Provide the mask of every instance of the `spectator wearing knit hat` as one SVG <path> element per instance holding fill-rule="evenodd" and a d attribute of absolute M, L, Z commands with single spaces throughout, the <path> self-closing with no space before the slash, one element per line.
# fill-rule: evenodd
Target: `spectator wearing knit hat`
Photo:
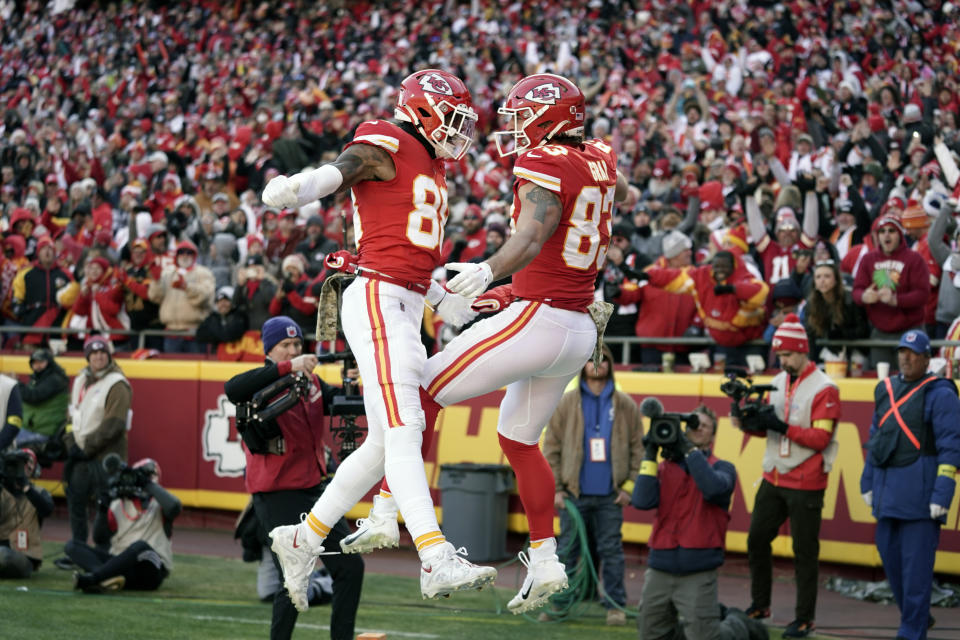
<path fill-rule="evenodd" d="M 795 618 L 783 633 L 783 637 L 805 637 L 813 631 L 818 587 L 819 537 L 824 491 L 837 451 L 834 435 L 840 416 L 839 392 L 836 384 L 809 359 L 809 340 L 796 314 L 785 317 L 773 337 L 772 349 L 780 361 L 782 370 L 772 381 L 774 388 L 764 409 L 747 414 L 734 411 L 732 418 L 733 424 L 755 437 L 765 437 L 767 441 L 762 463 L 763 479 L 756 495 L 747 543 L 751 582 L 751 604 L 747 611 L 748 616 L 760 619 L 770 616 L 772 584 L 772 542 L 789 516 L 794 556 L 796 592 Z"/>
<path fill-rule="evenodd" d="M 108 260 L 100 255 L 87 260 L 84 265 L 84 274 L 80 284 L 80 292 L 73 306 L 73 315 L 70 322 L 70 327 L 91 329 L 102 334 L 115 329 L 127 330 L 132 325 L 124 307 L 124 289 L 121 278 Z M 115 342 L 126 340 L 126 335 L 116 334 L 110 338 Z"/>
<path fill-rule="evenodd" d="M 152 281 L 148 288 L 149 299 L 159 305 L 159 318 L 167 330 L 180 331 L 195 331 L 197 327 L 208 315 L 212 307 L 214 291 L 214 278 L 209 269 L 197 263 L 197 247 L 188 241 L 183 241 L 177 244 L 175 260 L 177 265 L 164 268 L 159 280 Z M 164 353 L 198 353 L 200 348 L 191 336 L 168 336 L 164 338 Z"/>
<path fill-rule="evenodd" d="M 903 226 L 896 217 L 884 216 L 877 220 L 874 241 L 876 248 L 869 251 L 862 257 L 854 282 L 853 295 L 855 302 L 864 306 L 872 329 L 871 338 L 895 340 L 905 331 L 922 327 L 924 322 L 924 309 L 930 294 L 930 273 L 922 256 L 907 246 Z M 896 361 L 894 348 L 870 348 L 870 363 L 887 362 L 894 366 Z"/>
<path fill-rule="evenodd" d="M 285 209 L 278 215 L 276 232 L 270 237 L 264 252 L 267 260 L 277 265 L 285 258 L 295 252 L 297 245 L 305 238 L 305 231 L 303 227 L 297 225 L 297 211 L 293 209 Z"/>
<path fill-rule="evenodd" d="M 113 346 L 105 336 L 91 335 L 84 341 L 83 352 L 88 363 L 73 380 L 69 410 L 69 425 L 63 440 L 69 458 L 64 467 L 65 492 L 70 519 L 71 540 L 86 544 L 89 528 L 87 509 L 91 499 L 107 490 L 107 478 L 101 461 L 112 452 L 125 461 L 127 457 L 127 430 L 132 398 L 131 386 L 112 356 Z"/>
<path fill-rule="evenodd" d="M 249 327 L 247 315 L 234 308 L 233 299 L 235 292 L 232 286 L 222 286 L 216 292 L 214 309 L 198 327 L 196 333 L 196 341 L 207 345 L 215 351 L 220 359 L 229 360 L 241 359 L 243 350 L 239 348 L 232 350 L 237 356 L 227 355 L 226 345 L 240 340 Z"/>
<path fill-rule="evenodd" d="M 51 327 L 60 325 L 76 296 L 76 290 L 70 286 L 73 279 L 70 273 L 59 266 L 56 262 L 56 255 L 53 240 L 48 236 L 43 236 L 37 242 L 36 258 L 32 265 L 20 271 L 15 278 L 13 284 L 13 308 L 18 324 L 39 327 Z M 47 344 L 47 336 L 43 334 L 29 334 L 23 337 L 23 344 L 41 346 Z"/>
<path fill-rule="evenodd" d="M 163 329 L 163 326 L 159 319 L 159 306 L 149 299 L 149 285 L 154 278 L 151 272 L 152 258 L 148 242 L 143 238 L 138 238 L 129 245 L 129 260 L 125 262 L 122 270 L 117 274 L 121 277 L 124 288 L 124 308 L 130 319 L 130 328 L 135 331 Z M 158 350 L 162 349 L 162 337 L 151 335 L 145 337 L 144 347 Z M 134 344 L 139 342 L 137 336 L 132 336 L 126 346 L 136 348 Z"/>
<path fill-rule="evenodd" d="M 270 302 L 269 309 L 270 315 L 274 317 L 281 315 L 290 317 L 298 324 L 304 334 L 313 332 L 316 325 L 316 317 L 320 291 L 322 280 L 313 281 L 307 275 L 304 261 L 299 254 L 291 254 L 283 259 L 281 266 L 281 283 Z"/>

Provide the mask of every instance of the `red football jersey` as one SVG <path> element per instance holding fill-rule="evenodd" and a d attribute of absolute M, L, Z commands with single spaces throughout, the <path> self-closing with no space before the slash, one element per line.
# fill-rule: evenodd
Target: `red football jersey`
<path fill-rule="evenodd" d="M 563 308 L 585 309 L 594 299 L 595 280 L 604 263 L 611 232 L 611 214 L 617 180 L 616 155 L 610 146 L 599 140 L 590 140 L 580 148 L 563 145 L 548 145 L 528 150 L 517 159 L 513 172 L 517 179 L 514 185 L 514 220 L 521 208 L 517 194 L 520 186 L 526 182 L 532 182 L 557 194 L 562 202 L 562 214 L 558 227 L 532 262 L 513 276 L 513 290 L 518 297 L 551 302 Z"/>
<path fill-rule="evenodd" d="M 355 144 L 369 144 L 387 151 L 394 160 L 396 175 L 392 181 L 362 181 L 352 188 L 355 211 L 354 224 L 360 266 L 408 281 L 427 283 L 435 267 L 441 262 L 440 248 L 443 242 L 443 231 L 448 215 L 444 161 L 433 158 L 419 140 L 396 125 L 380 119 L 361 123 L 348 147 Z"/>

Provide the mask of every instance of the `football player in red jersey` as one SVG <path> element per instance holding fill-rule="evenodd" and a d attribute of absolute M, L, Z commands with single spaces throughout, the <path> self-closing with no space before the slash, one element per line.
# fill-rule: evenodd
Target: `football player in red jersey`
<path fill-rule="evenodd" d="M 593 301 L 595 279 L 603 264 L 610 237 L 612 204 L 627 197 L 627 181 L 616 170 L 616 156 L 611 147 L 598 140 L 584 141 L 585 97 L 571 81 L 549 73 L 525 77 L 513 87 L 499 113 L 509 119 L 509 129 L 494 134 L 501 156 L 515 154 L 514 219 L 516 230 L 499 251 L 482 263 L 450 263 L 446 267 L 460 272 L 446 287 L 469 298 L 480 295 L 491 281 L 513 274 L 511 304 L 499 313 L 472 326 L 425 363 L 422 400 L 429 429 L 441 408 L 507 386 L 500 408 L 498 426 L 500 445 L 517 476 L 518 491 L 529 521 L 531 542 L 529 554 L 520 554 L 529 571 L 520 592 L 507 606 L 517 614 L 542 606 L 550 594 L 567 587 L 566 571 L 557 556 L 553 527 L 554 476 L 537 443 L 569 381 L 578 374 L 595 348 L 598 330 L 587 308 Z M 364 534 L 364 529 L 386 531 L 391 516 L 382 493 L 363 527 L 340 545 L 347 551 L 351 540 Z"/>
<path fill-rule="evenodd" d="M 425 298 L 443 315 L 456 315 L 457 309 L 447 307 L 460 301 L 460 313 L 469 312 L 469 301 L 431 284 L 430 273 L 440 262 L 443 229 L 448 215 L 444 160 L 461 158 L 472 144 L 476 119 L 469 91 L 460 79 L 443 71 L 429 69 L 413 73 L 401 83 L 394 121 L 373 120 L 359 124 L 353 139 L 334 162 L 290 177 L 276 176 L 265 188 L 262 200 L 272 207 L 297 207 L 330 194 L 352 189 L 356 210 L 354 221 L 358 250 L 358 276 L 342 294 L 342 324 L 363 380 L 368 434 L 362 445 L 341 463 L 332 482 L 302 523 L 272 529 L 272 549 L 279 555 L 289 595 L 299 610 L 307 609 L 307 581 L 329 530 L 385 473 L 422 561 L 421 586 L 423 597 L 439 597 L 460 590 L 480 587 L 494 581 L 497 570 L 466 562 L 440 532 L 420 455 L 424 418 L 418 391 L 427 355 L 419 337 Z"/>

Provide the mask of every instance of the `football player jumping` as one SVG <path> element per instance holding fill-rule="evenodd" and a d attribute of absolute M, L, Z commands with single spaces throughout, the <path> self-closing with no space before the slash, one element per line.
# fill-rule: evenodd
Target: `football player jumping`
<path fill-rule="evenodd" d="M 460 79 L 443 71 L 429 69 L 413 73 L 401 83 L 394 121 L 372 120 L 359 125 L 353 139 L 335 161 L 314 170 L 272 179 L 263 192 L 263 202 L 274 207 L 297 207 L 330 194 L 352 189 L 356 210 L 354 222 L 358 251 L 358 276 L 344 292 L 341 315 L 345 335 L 356 358 L 362 379 L 368 434 L 362 445 L 340 465 L 332 482 L 302 522 L 272 529 L 272 548 L 281 561 L 286 589 L 298 610 L 307 610 L 307 582 L 330 528 L 385 475 L 422 561 L 421 588 L 424 598 L 440 597 L 458 590 L 477 588 L 495 581 L 496 569 L 469 564 L 439 530 L 420 451 L 424 417 L 418 392 L 427 355 L 419 337 L 425 299 L 446 317 L 469 311 L 469 301 L 431 282 L 430 275 L 441 259 L 440 250 L 448 212 L 444 159 L 460 159 L 472 144 L 477 116 L 468 90 Z"/>
<path fill-rule="evenodd" d="M 553 527 L 554 476 L 537 443 L 569 381 L 577 375 L 594 350 L 598 330 L 587 308 L 593 301 L 595 277 L 603 265 L 610 236 L 612 204 L 625 198 L 628 184 L 616 168 L 616 154 L 601 140 L 584 141 L 585 97 L 569 79 L 547 73 L 525 77 L 513 87 L 499 113 L 508 118 L 508 128 L 494 134 L 500 156 L 515 154 L 514 213 L 515 232 L 500 250 L 483 263 L 449 263 L 446 268 L 459 271 L 446 287 L 469 298 L 482 294 L 491 281 L 513 274 L 512 297 L 517 299 L 503 311 L 470 327 L 425 363 L 421 394 L 429 428 L 441 408 L 507 386 L 499 411 L 498 434 L 501 447 L 516 474 L 518 489 L 530 526 L 530 551 L 519 556 L 529 569 L 521 590 L 507 605 L 516 614 L 542 606 L 550 594 L 567 587 L 566 571 L 557 556 Z M 395 509 L 387 493 L 382 491 L 360 529 L 340 543 L 345 551 L 367 551 L 364 540 L 375 540 L 378 547 L 396 530 Z"/>

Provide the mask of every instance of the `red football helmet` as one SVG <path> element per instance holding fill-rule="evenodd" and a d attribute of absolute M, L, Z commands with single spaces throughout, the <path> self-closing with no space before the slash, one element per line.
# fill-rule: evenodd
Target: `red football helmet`
<path fill-rule="evenodd" d="M 582 134 L 585 120 L 585 99 L 578 87 L 566 78 L 552 74 L 536 74 L 521 79 L 510 91 L 498 113 L 509 118 L 512 128 L 493 133 L 500 157 L 534 148 L 547 143 L 559 133 Z M 509 140 L 514 140 L 514 148 L 510 150 L 505 149 Z"/>
<path fill-rule="evenodd" d="M 438 157 L 461 159 L 473 142 L 477 115 L 473 108 L 470 92 L 461 80 L 452 74 L 434 69 L 426 69 L 412 74 L 401 82 L 395 114 L 396 119 L 412 123 L 420 133 L 436 150 Z"/>

